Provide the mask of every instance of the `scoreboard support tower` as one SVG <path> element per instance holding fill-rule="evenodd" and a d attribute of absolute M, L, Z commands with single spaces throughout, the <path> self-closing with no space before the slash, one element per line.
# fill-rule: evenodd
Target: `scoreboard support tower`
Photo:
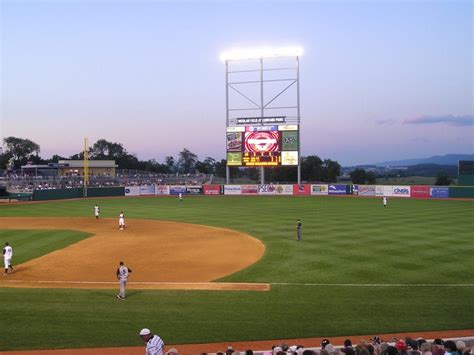
<path fill-rule="evenodd" d="M 221 54 L 221 59 L 225 62 L 226 104 L 226 122 L 227 132 L 231 129 L 240 129 L 246 117 L 256 129 L 264 130 L 268 126 L 276 123 L 270 119 L 278 119 L 285 125 L 292 125 L 297 127 L 297 163 L 295 163 L 297 170 L 297 183 L 301 184 L 300 153 L 300 84 L 299 59 L 303 50 L 299 47 L 285 47 L 281 48 L 265 48 L 249 50 L 233 50 Z M 260 184 L 265 184 L 265 167 L 257 163 L 253 166 L 260 166 Z M 228 159 L 226 170 L 226 184 L 230 184 L 230 168 Z"/>

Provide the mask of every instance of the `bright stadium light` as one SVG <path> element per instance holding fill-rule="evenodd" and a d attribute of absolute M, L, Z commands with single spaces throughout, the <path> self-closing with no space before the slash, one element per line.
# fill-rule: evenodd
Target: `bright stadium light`
<path fill-rule="evenodd" d="M 257 59 L 263 58 L 286 57 L 297 57 L 303 55 L 303 48 L 298 46 L 294 46 L 290 47 L 284 47 L 274 48 L 268 47 L 248 49 L 236 49 L 223 52 L 220 55 L 220 59 L 223 61 L 234 60 Z"/>

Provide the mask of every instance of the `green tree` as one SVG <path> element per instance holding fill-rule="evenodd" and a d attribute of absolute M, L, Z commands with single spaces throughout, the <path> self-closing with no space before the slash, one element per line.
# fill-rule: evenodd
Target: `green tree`
<path fill-rule="evenodd" d="M 8 152 L 4 152 L 6 153 L 0 154 L 0 170 L 4 169 L 8 170 L 9 168 L 9 162 L 12 157 L 12 155 Z"/>
<path fill-rule="evenodd" d="M 368 172 L 366 172 L 366 183 L 369 184 L 375 184 L 376 182 L 376 176 L 374 172 L 370 171 Z"/>
<path fill-rule="evenodd" d="M 322 180 L 325 182 L 335 182 L 337 181 L 337 177 L 341 174 L 341 167 L 339 163 L 330 159 L 325 159 L 323 163 L 323 170 L 325 177 L 326 178 Z"/>
<path fill-rule="evenodd" d="M 354 170 L 350 173 L 350 175 L 352 183 L 357 184 L 364 184 L 366 183 L 367 175 L 366 171 L 364 169 L 358 168 Z"/>
<path fill-rule="evenodd" d="M 441 171 L 437 173 L 437 178 L 435 184 L 435 185 L 440 186 L 449 186 L 453 181 L 448 175 L 448 174 L 443 171 Z"/>
<path fill-rule="evenodd" d="M 195 165 L 195 169 L 199 172 L 205 174 L 213 174 L 215 169 L 216 162 L 214 158 L 210 157 L 208 157 L 203 161 L 197 161 Z"/>
<path fill-rule="evenodd" d="M 167 156 L 165 159 L 165 165 L 167 166 L 168 170 L 167 172 L 169 173 L 173 173 L 175 170 L 175 160 L 173 156 Z"/>
<path fill-rule="evenodd" d="M 180 172 L 183 173 L 193 173 L 195 168 L 195 165 L 197 161 L 197 155 L 193 153 L 186 148 L 184 148 L 179 154 L 178 167 Z"/>
<path fill-rule="evenodd" d="M 215 163 L 215 175 L 218 177 L 225 178 L 226 176 L 226 167 L 227 163 L 226 159 L 222 159 L 221 161 Z"/>
<path fill-rule="evenodd" d="M 322 165 L 323 161 L 317 156 L 309 156 L 301 158 L 301 175 L 303 180 L 310 181 L 322 181 L 323 175 L 322 169 Z"/>
<path fill-rule="evenodd" d="M 40 146 L 36 143 L 28 139 L 24 139 L 11 136 L 3 139 L 3 141 L 6 146 L 6 153 L 13 157 L 14 161 L 15 167 L 19 168 L 20 166 L 25 164 L 33 156 L 38 156 L 40 151 Z"/>
<path fill-rule="evenodd" d="M 55 154 L 51 157 L 50 162 L 54 163 L 58 163 L 59 160 L 66 160 L 67 158 L 61 156 L 56 154 Z"/>

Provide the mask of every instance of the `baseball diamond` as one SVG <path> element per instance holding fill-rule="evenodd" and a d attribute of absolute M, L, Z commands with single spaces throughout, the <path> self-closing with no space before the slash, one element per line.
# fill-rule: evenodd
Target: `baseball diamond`
<path fill-rule="evenodd" d="M 126 259 L 134 271 L 127 287 L 138 289 L 251 289 L 268 290 L 268 285 L 248 285 L 235 283 L 230 285 L 208 284 L 210 282 L 245 268 L 259 260 L 266 249 L 262 242 L 243 233 L 221 228 L 174 222 L 142 220 L 129 220 L 126 233 L 117 231 L 114 219 L 102 219 L 100 224 L 89 218 L 0 218 L 0 229 L 74 229 L 88 232 L 94 235 L 65 248 L 18 265 L 16 273 L 0 280 L 0 287 L 94 288 L 116 288 L 116 282 L 112 282 L 113 268 L 120 258 Z"/>

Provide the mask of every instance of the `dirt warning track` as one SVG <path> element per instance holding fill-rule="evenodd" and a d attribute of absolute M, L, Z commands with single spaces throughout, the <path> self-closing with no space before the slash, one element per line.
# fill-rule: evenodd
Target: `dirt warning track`
<path fill-rule="evenodd" d="M 93 234 L 91 237 L 40 257 L 19 265 L 15 265 L 16 272 L 0 279 L 0 287 L 86 288 L 117 288 L 115 273 L 119 261 L 123 260 L 133 271 L 129 279 L 128 288 L 151 289 L 202 289 L 225 290 L 269 290 L 268 284 L 214 283 L 212 281 L 246 268 L 260 259 L 265 250 L 264 245 L 258 240 L 243 233 L 227 229 L 183 223 L 151 220 L 135 220 L 127 219 L 127 230 L 118 231 L 118 221 L 114 219 L 74 218 L 17 218 L 0 218 L 0 229 L 65 229 L 81 231 Z"/>

